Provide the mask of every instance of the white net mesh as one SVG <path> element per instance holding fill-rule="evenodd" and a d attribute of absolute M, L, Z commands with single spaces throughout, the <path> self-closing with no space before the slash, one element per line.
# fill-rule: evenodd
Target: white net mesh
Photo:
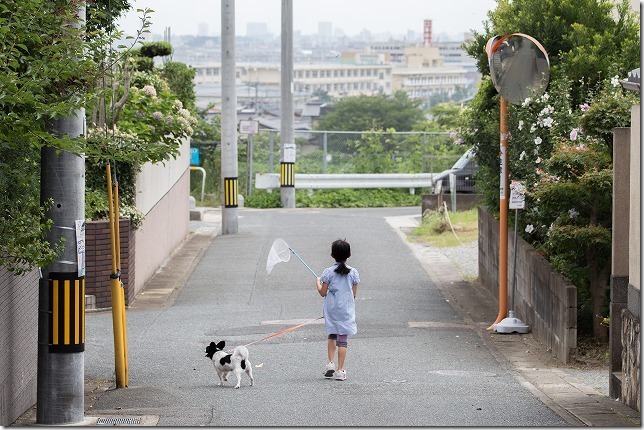
<path fill-rule="evenodd" d="M 282 239 L 278 238 L 273 243 L 268 255 L 266 268 L 267 274 L 270 274 L 272 270 L 275 265 L 281 262 L 289 262 L 291 254 L 288 244 Z"/>

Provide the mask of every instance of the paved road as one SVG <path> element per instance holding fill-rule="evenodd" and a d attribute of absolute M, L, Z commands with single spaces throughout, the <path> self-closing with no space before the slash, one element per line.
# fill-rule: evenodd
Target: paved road
<path fill-rule="evenodd" d="M 417 215 L 418 208 L 370 209 L 240 210 L 239 234 L 216 237 L 169 308 L 128 310 L 129 388 L 104 393 L 92 408 L 92 414 L 103 414 L 159 417 L 157 425 L 174 426 L 560 426 L 568 424 L 527 390 L 508 365 L 497 360 L 482 341 L 480 331 L 465 323 L 455 312 L 398 233 L 384 217 Z M 269 277 L 265 270 L 268 252 L 274 239 L 281 236 L 318 273 L 333 262 L 329 256 L 331 241 L 345 237 L 353 247 L 349 263 L 359 269 L 362 283 L 358 291 L 357 308 L 358 334 L 349 340 L 346 381 L 325 380 L 321 375 L 326 359 L 326 336 L 323 324 L 315 323 L 249 347 L 256 384 L 251 388 L 245 379 L 240 390 L 216 386 L 216 373 L 202 351 L 211 340 L 225 340 L 229 346 L 253 342 L 281 329 L 321 315 L 322 300 L 314 289 L 314 276 L 296 259 L 276 265 Z M 113 378 L 114 366 L 111 312 L 88 313 L 85 361 L 86 378 Z"/>

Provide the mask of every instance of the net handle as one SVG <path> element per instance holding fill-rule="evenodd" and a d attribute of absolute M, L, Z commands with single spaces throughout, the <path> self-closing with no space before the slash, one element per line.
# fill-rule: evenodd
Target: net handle
<path fill-rule="evenodd" d="M 318 276 L 294 250 L 289 246 L 289 249 L 302 263 L 315 277 L 317 280 Z"/>

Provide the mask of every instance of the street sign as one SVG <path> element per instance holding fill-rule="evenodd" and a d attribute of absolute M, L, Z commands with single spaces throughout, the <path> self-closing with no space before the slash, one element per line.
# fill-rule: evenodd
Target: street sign
<path fill-rule="evenodd" d="M 257 135 L 259 131 L 259 122 L 254 120 L 241 120 L 239 123 L 239 130 L 240 134 L 246 134 Z"/>
<path fill-rule="evenodd" d="M 525 186 L 519 181 L 512 181 L 510 185 L 510 192 L 509 209 L 525 209 Z"/>
<path fill-rule="evenodd" d="M 199 166 L 200 164 L 200 148 L 192 147 L 190 149 L 190 165 L 193 166 Z"/>

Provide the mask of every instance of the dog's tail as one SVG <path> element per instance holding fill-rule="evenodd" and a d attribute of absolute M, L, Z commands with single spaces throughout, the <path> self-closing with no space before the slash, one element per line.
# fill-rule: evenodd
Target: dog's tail
<path fill-rule="evenodd" d="M 240 365 L 242 369 L 246 370 L 246 367 L 248 360 L 249 353 L 247 348 L 244 346 L 239 346 L 235 348 L 233 352 L 233 356 L 239 357 L 240 361 Z"/>
<path fill-rule="evenodd" d="M 233 356 L 237 356 L 238 357 L 242 360 L 248 360 L 249 353 L 247 348 L 244 346 L 239 346 L 235 348 L 233 352 Z"/>

